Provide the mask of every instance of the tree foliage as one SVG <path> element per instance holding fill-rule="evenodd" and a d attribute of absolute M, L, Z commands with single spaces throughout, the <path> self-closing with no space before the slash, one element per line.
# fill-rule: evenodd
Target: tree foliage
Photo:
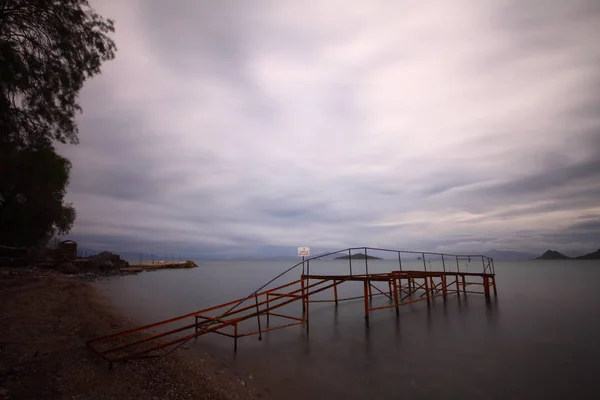
<path fill-rule="evenodd" d="M 16 149 L 5 154 L 0 160 L 0 168 L 4 173 L 0 175 L 0 243 L 15 246 L 30 246 L 42 244 L 55 234 L 65 234 L 70 230 L 75 218 L 75 211 L 72 205 L 63 202 L 69 180 L 70 162 L 57 154 L 51 147 L 37 147 L 39 148 Z"/>
<path fill-rule="evenodd" d="M 2 97 L 0 103 L 3 129 L 3 135 L 9 135 L 4 139 L 22 146 L 46 144 L 53 139 L 62 142 L 78 143 L 75 114 L 80 108 L 77 102 L 77 95 L 86 79 L 99 73 L 102 62 L 113 58 L 116 47 L 107 34 L 114 31 L 113 21 L 102 18 L 89 5 L 88 0 L 0 0 L 0 88 Z"/>
<path fill-rule="evenodd" d="M 99 73 L 101 64 L 113 58 L 116 48 L 109 34 L 114 31 L 113 21 L 104 19 L 91 8 L 87 0 L 0 0 L 0 243 L 18 245 L 33 244 L 53 234 L 68 232 L 75 218 L 73 206 L 62 203 L 69 180 L 70 163 L 54 151 L 53 143 L 57 142 L 77 144 L 78 132 L 75 116 L 80 109 L 77 98 L 85 80 Z"/>

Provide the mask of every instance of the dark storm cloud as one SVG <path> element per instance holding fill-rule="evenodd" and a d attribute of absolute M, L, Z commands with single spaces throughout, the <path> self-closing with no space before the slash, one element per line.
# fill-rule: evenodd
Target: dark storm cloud
<path fill-rule="evenodd" d="M 79 211 L 73 234 L 85 244 L 143 251 L 144 247 L 204 252 L 215 256 L 282 253 L 302 244 L 327 249 L 357 245 L 479 252 L 489 249 L 536 250 L 563 245 L 568 249 L 598 248 L 594 216 L 600 214 L 600 70 L 600 51 L 591 38 L 600 36 L 599 2 L 587 1 L 562 2 L 512 1 L 495 4 L 465 1 L 432 5 L 422 2 L 346 2 L 342 8 L 331 2 L 161 1 L 120 2 L 115 0 L 93 4 L 103 14 L 117 21 L 118 58 L 103 68 L 103 74 L 86 85 L 81 98 L 84 114 L 79 118 L 81 145 L 61 149 L 74 162 L 69 197 Z"/>

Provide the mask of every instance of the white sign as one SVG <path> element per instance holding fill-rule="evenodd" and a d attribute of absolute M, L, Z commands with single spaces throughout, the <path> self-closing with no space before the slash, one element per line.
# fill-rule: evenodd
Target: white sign
<path fill-rule="evenodd" d="M 298 247 L 298 256 L 305 257 L 306 257 L 310 256 L 310 252 L 309 247 Z"/>

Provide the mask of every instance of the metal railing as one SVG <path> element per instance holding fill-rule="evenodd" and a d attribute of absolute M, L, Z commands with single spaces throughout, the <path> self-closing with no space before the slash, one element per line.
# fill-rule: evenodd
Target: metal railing
<path fill-rule="evenodd" d="M 402 254 L 410 254 L 420 256 L 423 260 L 423 266 L 425 271 L 427 271 L 427 266 L 425 260 L 426 256 L 439 256 L 442 260 L 447 259 L 454 259 L 459 269 L 459 260 L 465 260 L 469 261 L 481 258 L 483 273 L 495 274 L 494 270 L 493 259 L 484 255 L 458 254 L 388 249 L 364 246 L 362 247 L 352 247 L 340 250 L 324 253 L 309 257 L 303 257 L 303 260 L 292 266 L 279 274 L 234 304 L 219 316 L 204 325 L 202 331 L 197 332 L 187 337 L 168 352 L 161 357 L 165 357 L 204 331 L 210 331 L 212 325 L 213 325 L 247 301 L 257 297 L 258 293 L 262 291 L 277 280 L 291 272 L 302 267 L 302 275 L 310 275 L 310 262 L 325 257 L 329 257 L 338 254 L 348 254 L 350 276 L 353 276 L 352 263 L 352 251 L 363 250 L 365 257 L 365 274 L 369 276 L 368 267 L 369 258 L 368 255 L 368 250 L 392 253 L 396 253 L 398 256 L 399 267 L 402 271 Z M 257 318 L 260 316 L 260 310 L 256 304 Z M 445 262 L 443 262 L 443 268 L 445 273 Z"/>

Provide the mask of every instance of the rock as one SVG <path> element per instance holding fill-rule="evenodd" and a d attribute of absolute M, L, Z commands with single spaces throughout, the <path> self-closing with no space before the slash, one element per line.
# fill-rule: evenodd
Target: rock
<path fill-rule="evenodd" d="M 88 260 L 92 268 L 97 268 L 104 271 L 106 270 L 119 269 L 127 266 L 130 264 L 126 261 L 121 259 L 119 255 L 106 251 L 104 251 L 96 255 L 88 257 Z"/>
<path fill-rule="evenodd" d="M 73 263 L 69 262 L 64 262 L 59 265 L 58 269 L 61 273 L 68 274 L 77 274 L 80 272 L 78 267 Z"/>

